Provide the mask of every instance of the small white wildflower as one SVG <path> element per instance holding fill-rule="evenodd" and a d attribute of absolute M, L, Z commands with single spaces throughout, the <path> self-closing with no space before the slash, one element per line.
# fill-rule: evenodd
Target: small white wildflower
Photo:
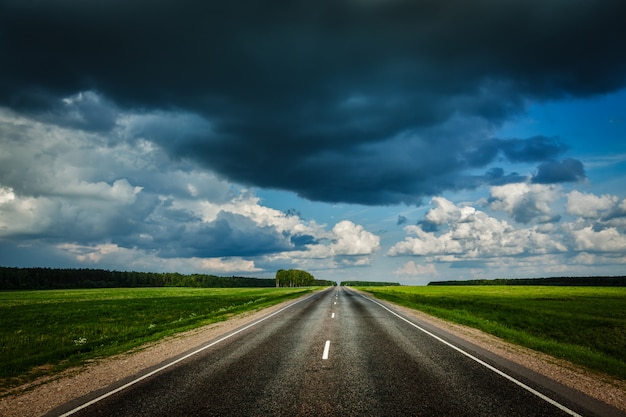
<path fill-rule="evenodd" d="M 73 342 L 76 346 L 80 346 L 85 344 L 87 343 L 87 339 L 84 337 L 80 337 L 80 338 L 73 340 Z"/>

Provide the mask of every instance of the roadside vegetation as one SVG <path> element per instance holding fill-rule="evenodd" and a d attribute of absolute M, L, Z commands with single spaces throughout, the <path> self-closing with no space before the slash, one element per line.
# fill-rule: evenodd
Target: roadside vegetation
<path fill-rule="evenodd" d="M 0 266 L 0 290 L 36 290 L 59 289 L 92 288 L 106 288 L 163 287 L 237 288 L 248 287 L 276 287 L 274 278 L 228 277 L 204 274 L 193 274 L 187 275 L 174 272 L 157 273 L 153 272 L 121 271 L 114 271 L 99 269 L 20 268 Z"/>
<path fill-rule="evenodd" d="M 396 282 L 386 282 L 366 281 L 344 281 L 340 283 L 340 285 L 345 286 L 351 286 L 355 287 L 360 286 L 358 287 L 367 286 L 400 286 L 400 284 Z"/>
<path fill-rule="evenodd" d="M 21 291 L 0 292 L 0 389 L 5 389 L 72 366 L 80 365 L 92 359 L 125 352 L 157 339 L 214 322 L 225 320 L 233 315 L 251 310 L 258 310 L 313 291 L 315 287 L 298 288 L 134 288 Z"/>
<path fill-rule="evenodd" d="M 360 288 L 376 297 L 415 309 L 446 320 L 476 328 L 511 342 L 626 380 L 626 287 L 557 287 L 535 286 L 491 286 L 364 287 Z"/>
<path fill-rule="evenodd" d="M 428 284 L 430 286 L 438 285 L 445 286 L 481 286 L 490 285 L 535 286 L 601 286 L 626 287 L 626 276 L 592 276 L 590 277 L 558 277 L 536 278 L 517 278 L 509 279 L 505 278 L 491 279 L 481 279 L 458 281 L 433 281 Z"/>

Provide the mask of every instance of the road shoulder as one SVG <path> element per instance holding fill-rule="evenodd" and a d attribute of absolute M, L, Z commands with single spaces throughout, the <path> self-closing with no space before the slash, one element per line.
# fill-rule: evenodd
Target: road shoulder
<path fill-rule="evenodd" d="M 169 359 L 177 356 L 272 313 L 296 301 L 289 300 L 284 302 L 258 311 L 239 314 L 229 319 L 175 335 L 147 345 L 127 353 L 97 360 L 78 368 L 73 368 L 51 377 L 38 379 L 32 383 L 12 389 L 0 399 L 0 417 L 30 417 L 41 416 L 62 405 L 109 386 L 116 382 L 133 376 L 148 368 L 156 366 Z"/>
<path fill-rule="evenodd" d="M 594 372 L 571 363 L 530 349 L 507 342 L 494 336 L 473 328 L 449 322 L 413 309 L 386 301 L 377 300 L 391 306 L 396 310 L 408 317 L 412 317 L 445 331 L 458 338 L 473 344 L 491 353 L 572 389 L 576 390 L 626 413 L 626 382 L 605 374 Z M 371 296 L 365 292 L 364 295 Z"/>

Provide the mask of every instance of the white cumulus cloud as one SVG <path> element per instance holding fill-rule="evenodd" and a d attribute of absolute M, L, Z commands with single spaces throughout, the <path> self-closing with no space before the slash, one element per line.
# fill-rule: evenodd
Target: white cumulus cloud
<path fill-rule="evenodd" d="M 596 231 L 592 226 L 587 226 L 571 232 L 575 242 L 575 249 L 581 251 L 614 252 L 621 252 L 626 251 L 626 237 L 624 234 L 620 234 L 618 230 L 612 227 Z"/>
<path fill-rule="evenodd" d="M 430 275 L 435 276 L 440 275 L 436 268 L 434 264 L 428 264 L 424 265 L 420 264 L 417 264 L 413 261 L 408 261 L 395 271 L 394 270 L 394 274 L 400 276 L 411 276 Z"/>
<path fill-rule="evenodd" d="M 515 183 L 499 186 L 495 186 L 491 188 L 491 197 L 492 201 L 490 205 L 491 209 L 496 210 L 502 210 L 508 214 L 516 221 L 520 223 L 528 223 L 536 219 L 540 221 L 546 221 L 550 220 L 552 214 L 551 205 L 561 197 L 561 187 L 553 185 L 532 184 L 524 183 Z"/>
<path fill-rule="evenodd" d="M 504 220 L 497 219 L 480 210 L 465 206 L 460 207 L 442 198 L 432 200 L 434 207 L 432 211 L 437 212 L 436 216 L 430 216 L 431 212 L 425 214 L 426 219 L 446 219 L 447 230 L 440 232 L 427 232 L 420 226 L 408 226 L 404 228 L 408 236 L 402 241 L 392 246 L 388 252 L 389 256 L 434 256 L 441 261 L 456 261 L 464 259 L 476 259 L 527 254 L 540 254 L 565 251 L 566 247 L 558 240 L 554 240 L 550 235 L 542 232 L 542 228 L 536 226 L 525 228 L 517 229 Z M 445 217 L 441 210 L 445 207 Z"/>
<path fill-rule="evenodd" d="M 332 253 L 336 255 L 369 255 L 379 248 L 380 244 L 380 238 L 372 233 L 365 230 L 363 226 L 355 224 L 348 220 L 343 220 L 335 225 L 332 230 L 335 240 L 331 247 Z"/>
<path fill-rule="evenodd" d="M 595 218 L 599 217 L 601 213 L 609 211 L 615 207 L 618 201 L 618 197 L 606 194 L 601 196 L 597 196 L 593 194 L 583 193 L 575 190 L 567 194 L 567 202 L 566 207 L 568 214 L 579 216 L 585 218 Z"/>

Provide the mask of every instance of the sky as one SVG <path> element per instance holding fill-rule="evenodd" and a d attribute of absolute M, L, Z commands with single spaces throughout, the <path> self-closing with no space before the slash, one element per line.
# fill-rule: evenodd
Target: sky
<path fill-rule="evenodd" d="M 305 269 L 319 279 L 385 281 L 416 285 L 445 280 L 626 274 L 626 24 L 626 2 L 619 0 L 388 0 L 248 1 L 136 0 L 132 1 L 0 0 L 0 265 L 15 267 L 59 267 L 273 277 L 278 269 Z"/>

